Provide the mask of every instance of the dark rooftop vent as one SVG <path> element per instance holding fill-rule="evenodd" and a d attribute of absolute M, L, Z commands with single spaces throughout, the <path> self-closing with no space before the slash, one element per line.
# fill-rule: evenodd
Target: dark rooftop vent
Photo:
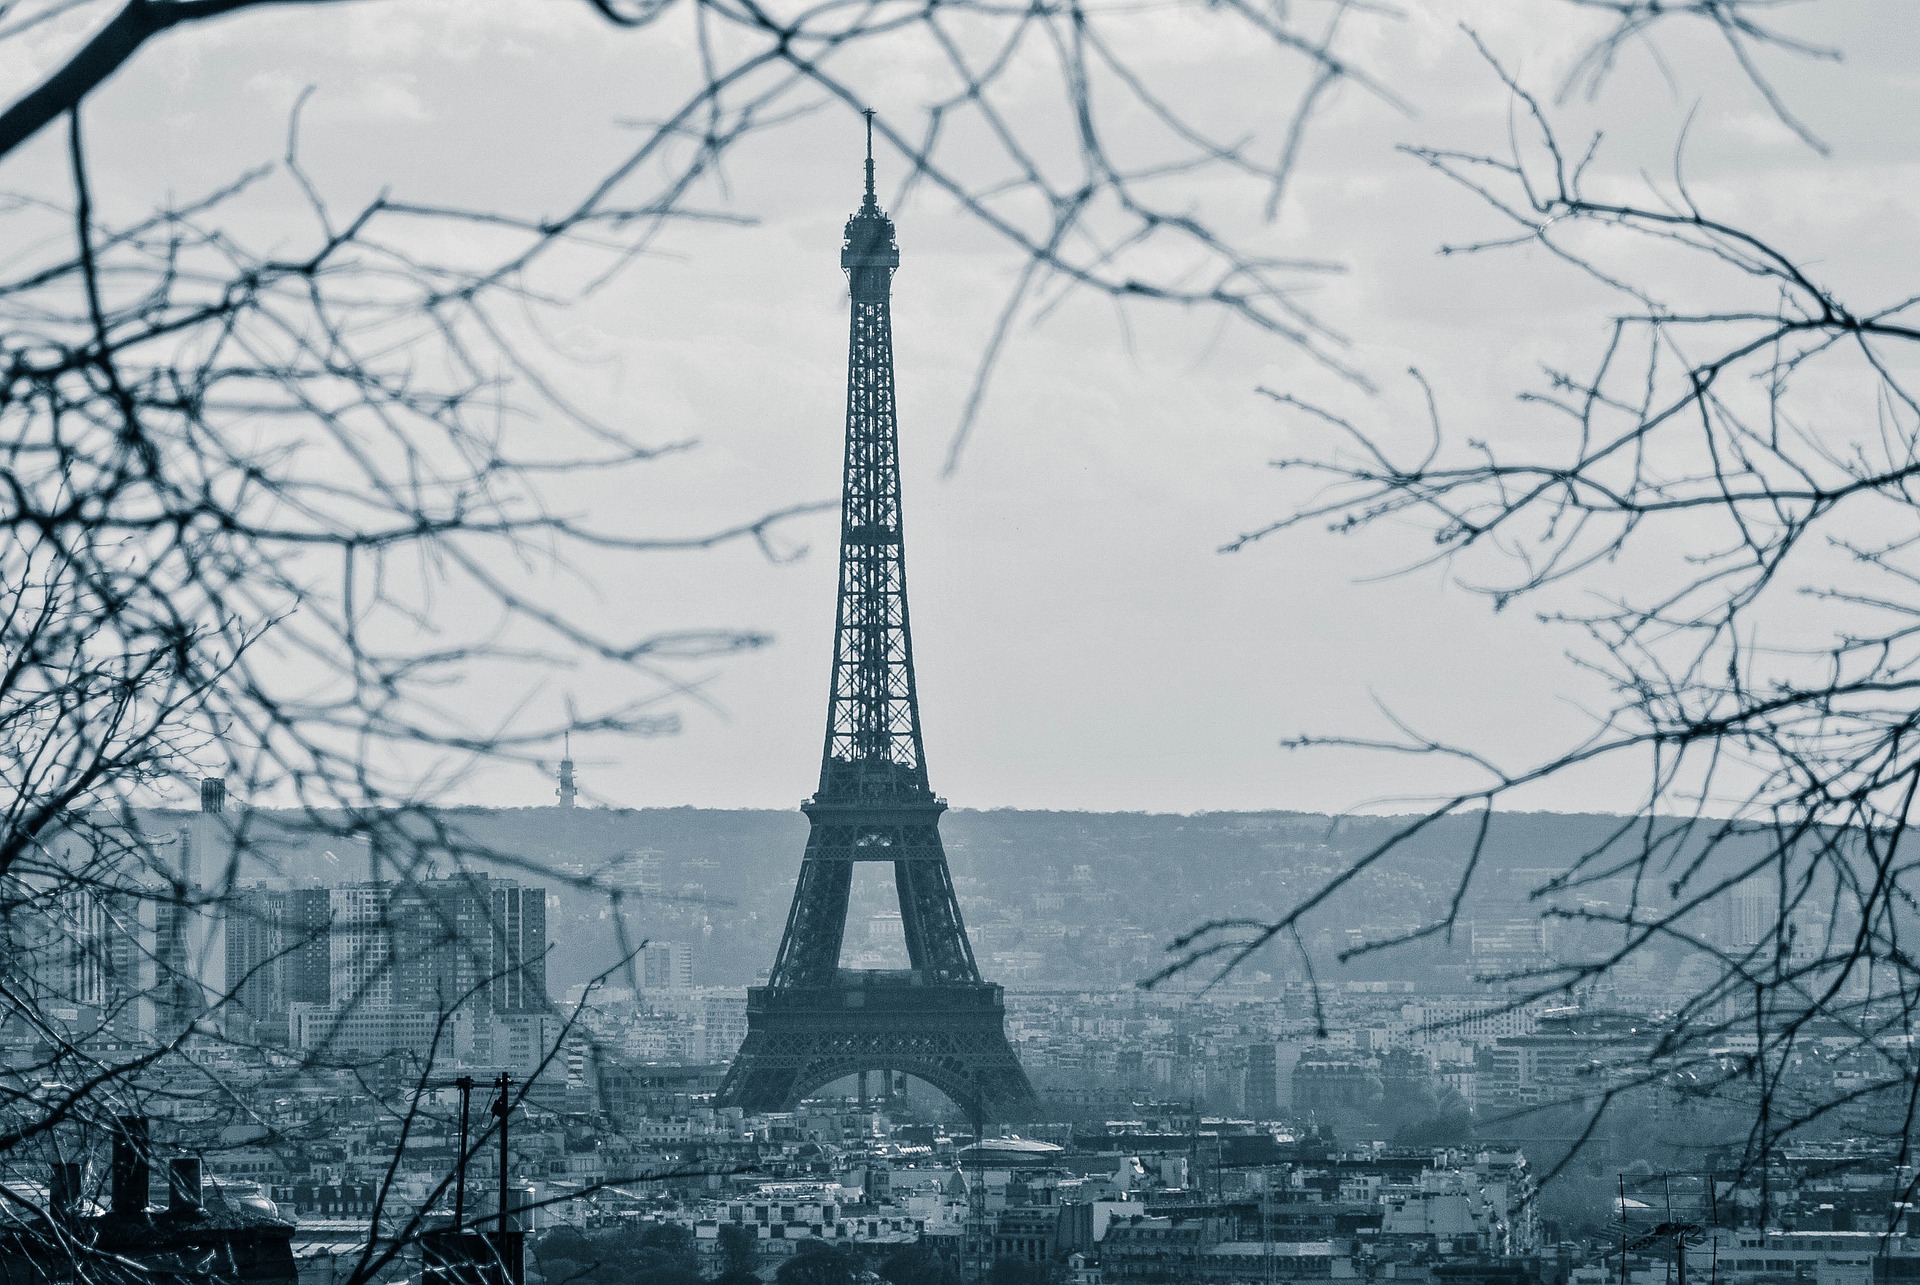
<path fill-rule="evenodd" d="M 169 1170 L 169 1213 L 175 1217 L 196 1217 L 203 1213 L 202 1196 L 202 1162 L 197 1156 L 172 1159 Z"/>
<path fill-rule="evenodd" d="M 62 1161 L 54 1164 L 50 1175 L 48 1213 L 55 1219 L 62 1222 L 70 1222 L 78 1216 L 82 1196 L 83 1166 L 77 1162 Z"/>

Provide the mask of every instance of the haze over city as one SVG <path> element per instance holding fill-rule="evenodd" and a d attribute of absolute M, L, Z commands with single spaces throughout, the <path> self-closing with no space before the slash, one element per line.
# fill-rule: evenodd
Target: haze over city
<path fill-rule="evenodd" d="M 0 877 L 0 1279 L 13 1285 L 1686 1285 L 1917 1285 L 1920 728 L 1919 20 L 1902 0 L 1221 0 L 1001 5 L 989 0 L 0 0 Z"/>

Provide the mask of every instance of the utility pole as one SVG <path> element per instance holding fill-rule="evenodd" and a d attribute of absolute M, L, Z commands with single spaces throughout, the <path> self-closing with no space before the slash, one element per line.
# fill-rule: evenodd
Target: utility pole
<path fill-rule="evenodd" d="M 965 1239 L 972 1242 L 963 1256 L 966 1260 L 966 1278 L 971 1284 L 984 1281 L 990 1267 L 986 1226 L 986 1192 L 984 1184 L 985 1116 L 977 1100 L 972 1115 L 975 1157 L 975 1176 L 969 1196 L 969 1234 Z"/>
<path fill-rule="evenodd" d="M 1624 1173 L 1618 1175 L 1619 1190 L 1618 1208 L 1621 1221 L 1620 1266 L 1620 1285 L 1628 1285 L 1626 1205 L 1626 1199 L 1624 1191 Z"/>
<path fill-rule="evenodd" d="M 463 1224 L 466 1199 L 466 1184 L 469 1155 L 470 1117 L 470 1104 L 474 1081 L 471 1076 L 462 1075 L 455 1082 L 460 1098 L 459 1139 L 456 1161 L 456 1181 L 453 1220 L 453 1231 L 458 1232 Z"/>
<path fill-rule="evenodd" d="M 499 1095 L 492 1109 L 499 1121 L 499 1165 L 500 1163 L 497 1232 L 504 1234 L 508 1229 L 509 1195 L 509 1119 L 512 1103 L 508 1092 L 513 1080 L 503 1071 L 495 1081 Z"/>

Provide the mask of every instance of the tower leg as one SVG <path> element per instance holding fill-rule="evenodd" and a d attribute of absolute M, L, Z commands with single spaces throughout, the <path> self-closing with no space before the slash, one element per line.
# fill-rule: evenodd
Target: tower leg
<path fill-rule="evenodd" d="M 810 850 L 822 839 L 817 831 L 810 839 L 809 855 L 803 858 L 789 917 L 773 972 L 775 985 L 825 986 L 834 983 L 843 942 L 852 884 L 852 865 L 849 861 L 816 858 Z"/>

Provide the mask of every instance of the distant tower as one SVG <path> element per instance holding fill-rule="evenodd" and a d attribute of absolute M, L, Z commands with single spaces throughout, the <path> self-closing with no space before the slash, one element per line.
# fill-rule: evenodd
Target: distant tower
<path fill-rule="evenodd" d="M 1024 1114 L 1034 1106 L 1034 1092 L 1006 1036 L 1002 988 L 982 980 L 966 933 L 937 826 L 946 805 L 928 786 L 908 621 L 890 314 L 890 281 L 899 261 L 892 222 L 876 203 L 869 114 L 865 201 L 846 225 L 841 260 L 850 282 L 851 321 L 838 604 L 828 721 L 818 791 L 802 808 L 812 824 L 788 919 L 768 985 L 749 989 L 746 1037 L 716 1101 L 754 1111 L 791 1110 L 804 1095 L 838 1078 L 872 1070 L 909 1074 L 933 1084 L 978 1121 Z M 910 968 L 899 972 L 858 972 L 840 967 L 854 862 L 884 862 L 892 865 Z"/>
<path fill-rule="evenodd" d="M 575 764 L 570 756 L 570 731 L 563 734 L 563 758 L 559 765 L 559 783 L 556 791 L 560 807 L 570 809 L 576 806 L 577 792 L 575 778 Z"/>

